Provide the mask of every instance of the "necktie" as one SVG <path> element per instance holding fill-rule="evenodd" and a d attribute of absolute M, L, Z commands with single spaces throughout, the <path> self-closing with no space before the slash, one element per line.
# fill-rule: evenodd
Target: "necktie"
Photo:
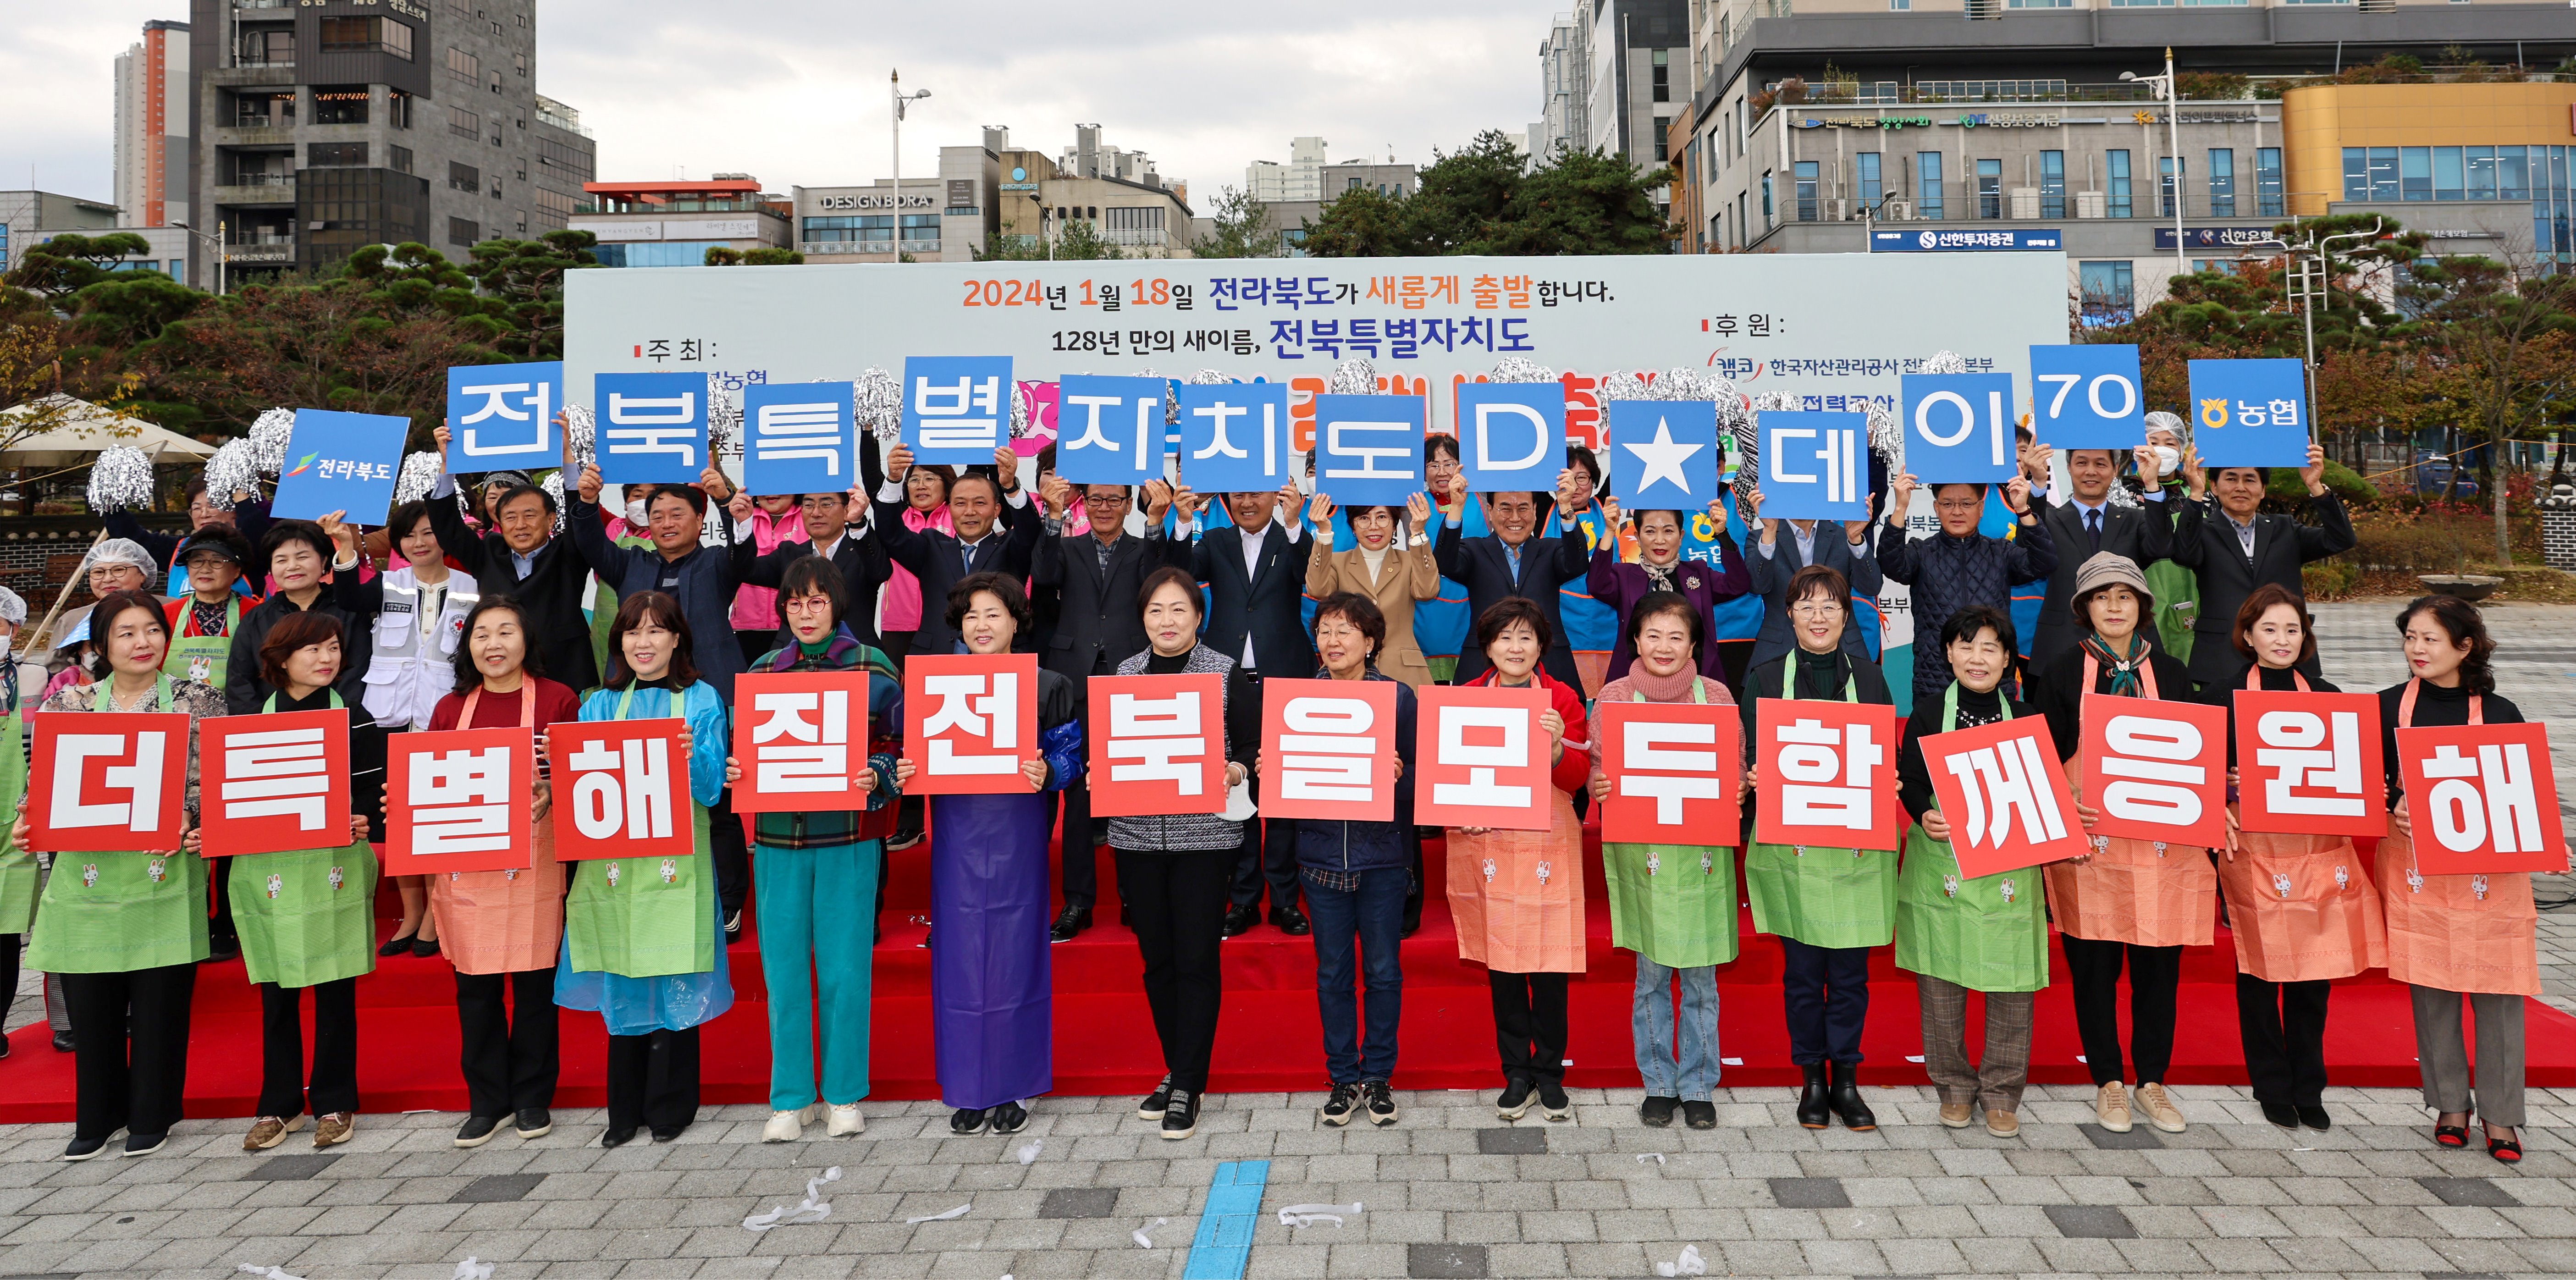
<path fill-rule="evenodd" d="M 2101 550 L 2101 524 L 2102 514 L 2099 508 L 2086 511 L 2086 525 L 2091 544 L 2092 550 L 2097 553 Z"/>
<path fill-rule="evenodd" d="M 1510 574 L 1514 585 L 1518 585 L 1520 575 L 1521 553 L 1518 547 L 1506 544 L 1505 548 L 1509 565 Z"/>
<path fill-rule="evenodd" d="M 961 544 L 961 551 L 963 572 L 970 575 L 974 572 L 973 564 L 977 548 L 976 544 Z"/>

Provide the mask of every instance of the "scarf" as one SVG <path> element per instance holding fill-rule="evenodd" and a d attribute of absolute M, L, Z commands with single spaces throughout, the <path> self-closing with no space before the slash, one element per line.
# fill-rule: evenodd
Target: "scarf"
<path fill-rule="evenodd" d="M 1680 589 L 1675 585 L 1674 574 L 1681 566 L 1678 558 L 1672 566 L 1658 566 L 1641 558 L 1638 564 L 1650 580 L 1650 590 L 1677 593 Z"/>
<path fill-rule="evenodd" d="M 1677 703 L 1689 701 L 1692 682 L 1699 674 L 1694 668 L 1687 666 L 1670 676 L 1656 676 L 1642 663 L 1633 663 L 1625 676 L 1632 688 L 1643 694 L 1650 703 Z"/>
<path fill-rule="evenodd" d="M 2139 670 L 2146 662 L 2150 651 L 2141 634 L 2133 632 L 2129 639 L 2129 655 L 2124 658 L 2114 654 L 2098 634 L 2086 634 L 2080 642 L 2083 650 L 2095 658 L 2107 674 L 2109 687 L 2101 692 L 2122 696 L 2140 696 L 2142 688 Z"/>

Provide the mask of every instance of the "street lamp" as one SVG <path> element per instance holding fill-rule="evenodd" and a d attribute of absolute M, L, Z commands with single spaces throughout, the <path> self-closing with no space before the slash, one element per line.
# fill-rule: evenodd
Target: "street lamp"
<path fill-rule="evenodd" d="M 893 190 L 890 200 L 893 209 L 894 249 L 898 261 L 902 254 L 902 209 L 900 185 L 900 127 L 910 103 L 933 96 L 927 89 L 907 95 L 900 88 L 900 74 L 897 68 L 891 72 L 893 160 Z"/>
<path fill-rule="evenodd" d="M 2140 76 L 2133 72 L 2123 71 L 2119 80 L 2150 85 L 2162 96 L 2167 107 L 2172 194 L 2174 206 L 2177 264 L 2177 275 L 2190 276 L 2184 230 L 2182 154 L 2178 142 L 2178 96 L 2171 48 L 2165 48 L 2165 71 L 2160 75 Z"/>
<path fill-rule="evenodd" d="M 174 221 L 169 224 L 212 246 L 216 254 L 216 293 L 220 295 L 225 292 L 225 268 L 228 261 L 228 254 L 222 242 L 222 235 L 227 223 L 219 222 L 217 235 L 210 235 L 193 229 L 187 221 Z"/>

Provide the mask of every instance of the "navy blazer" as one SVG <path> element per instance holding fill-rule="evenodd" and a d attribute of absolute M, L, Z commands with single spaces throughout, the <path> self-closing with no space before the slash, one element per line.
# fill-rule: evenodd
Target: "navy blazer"
<path fill-rule="evenodd" d="M 1095 536 L 1086 525 L 1079 533 L 1043 536 L 1036 545 L 1030 580 L 1033 595 L 1051 598 L 1057 606 L 1055 623 L 1041 647 L 1041 665 L 1069 678 L 1079 700 L 1092 674 L 1112 675 L 1123 660 L 1148 648 L 1138 597 L 1144 579 L 1163 565 L 1190 566 L 1191 545 L 1157 536 L 1149 538 L 1122 533 L 1110 555 L 1107 574 L 1101 573 Z M 1079 701 L 1077 714 L 1087 718 L 1088 705 Z"/>
<path fill-rule="evenodd" d="M 2248 557 L 2230 519 L 2211 503 L 2183 501 L 2174 518 L 2172 560 L 2197 572 L 2199 607 L 2189 674 L 2204 686 L 2244 666 L 2231 641 L 2237 612 L 2258 585 L 2276 583 L 2304 599 L 2301 565 L 2352 549 L 2358 541 L 2349 517 L 2336 495 L 2330 491 L 2307 499 L 2316 523 L 2309 526 L 2288 515 L 2256 513 L 2252 554 Z"/>
<path fill-rule="evenodd" d="M 1468 590 L 1470 627 L 1452 683 L 1464 686 L 1484 673 L 1490 664 L 1474 642 L 1473 622 L 1499 600 L 1516 595 L 1534 601 L 1549 624 L 1550 640 L 1541 664 L 1551 677 L 1578 690 L 1582 687 L 1561 617 L 1560 592 L 1565 583 L 1588 576 L 1590 555 L 1580 538 L 1551 537 L 1543 522 L 1520 549 L 1520 572 L 1515 579 L 1506 550 L 1496 534 L 1465 538 L 1457 524 L 1443 524 L 1435 543 L 1435 560 L 1442 576 L 1461 583 Z M 1538 518 L 1544 522 L 1555 520 L 1553 512 L 1542 508 Z"/>
<path fill-rule="evenodd" d="M 1794 646 L 1786 594 L 1789 579 L 1807 564 L 1801 557 L 1794 531 L 1784 527 L 1769 556 L 1763 555 L 1758 532 L 1742 554 L 1754 589 L 1766 599 L 1762 622 L 1747 669 L 1784 657 Z M 1840 522 L 1818 520 L 1814 528 L 1815 562 L 1844 573 L 1854 595 L 1875 597 L 1883 588 L 1883 577 L 1867 540 L 1857 549 L 1849 544 L 1849 529 Z M 1853 659 L 1865 662 L 1869 659 L 1857 618 L 1847 618 L 1840 648 Z"/>
<path fill-rule="evenodd" d="M 1255 569 L 1248 575 L 1242 530 L 1231 523 L 1208 528 L 1201 514 L 1202 531 L 1191 551 L 1188 563 L 1194 576 L 1207 588 L 1207 611 L 1203 643 L 1240 664 L 1248 633 L 1252 640 L 1255 671 L 1304 679 L 1314 668 L 1313 647 L 1301 613 L 1307 554 L 1301 528 L 1284 530 L 1276 520 L 1264 521 Z"/>
<path fill-rule="evenodd" d="M 2084 512 L 2071 500 L 2044 508 L 2042 519 L 2058 555 L 2035 626 L 2029 665 L 2032 671 L 2044 670 L 2058 656 L 2075 648 L 2082 634 L 2074 625 L 2071 610 L 2074 584 L 2084 561 L 2098 552 L 2085 529 Z M 2178 496 L 2169 492 L 2164 500 L 2144 500 L 2136 508 L 2105 507 L 2099 549 L 2132 559 L 2142 573 L 2150 564 L 2171 557 L 2173 512 Z"/>
<path fill-rule="evenodd" d="M 949 591 L 965 574 L 959 541 L 954 535 L 934 530 L 913 531 L 903 520 L 904 502 L 879 500 L 874 503 L 875 532 L 892 561 L 908 570 L 919 580 L 923 602 L 921 621 L 908 652 L 949 655 L 958 645 L 959 635 L 946 623 Z M 1027 516 L 1003 528 L 999 521 L 978 550 L 976 572 L 995 571 L 1026 583 L 1042 522 L 1031 513 L 1017 513 Z M 1037 640 L 1033 630 L 1015 643 L 1015 648 L 1032 651 Z"/>

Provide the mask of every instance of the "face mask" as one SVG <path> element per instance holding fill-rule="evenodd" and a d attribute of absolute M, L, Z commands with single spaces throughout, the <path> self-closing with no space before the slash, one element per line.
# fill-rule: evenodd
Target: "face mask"
<path fill-rule="evenodd" d="M 2169 476 L 2177 472 L 2180 456 L 2179 451 L 2169 446 L 2155 445 L 2151 451 L 2157 461 L 2159 477 Z"/>
<path fill-rule="evenodd" d="M 624 507 L 624 518 L 630 525 L 641 526 L 647 522 L 647 513 L 646 504 L 641 501 L 628 501 Z"/>
<path fill-rule="evenodd" d="M 1315 490 L 1315 478 L 1310 475 L 1301 475 L 1296 478 L 1296 485 L 1299 493 L 1311 495 Z"/>

